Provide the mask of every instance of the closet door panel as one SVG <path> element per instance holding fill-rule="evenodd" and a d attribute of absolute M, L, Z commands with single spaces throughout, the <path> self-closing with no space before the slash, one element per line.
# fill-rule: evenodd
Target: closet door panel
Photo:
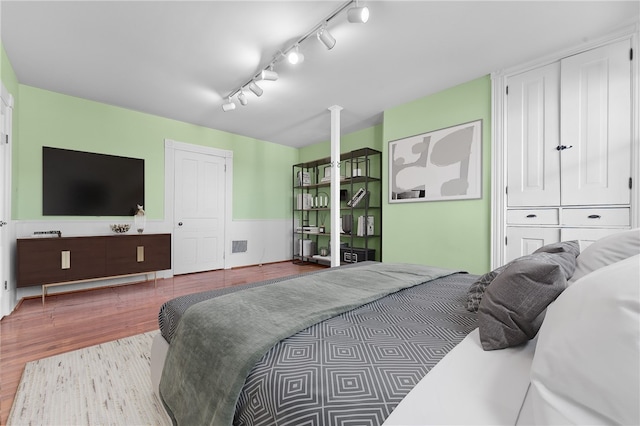
<path fill-rule="evenodd" d="M 507 200 L 508 206 L 543 206 L 560 204 L 560 166 L 557 148 L 559 140 L 559 100 L 560 94 L 559 83 L 560 63 L 555 63 L 508 78 L 507 110 L 507 183 L 508 189 Z"/>
<path fill-rule="evenodd" d="M 561 151 L 562 180 L 561 185 L 561 200 L 563 205 L 626 204 L 630 203 L 630 191 L 628 184 L 631 173 L 630 151 L 631 143 L 631 83 L 630 40 L 625 40 L 566 58 L 561 61 L 561 83 L 562 87 L 561 104 L 562 125 L 561 130 L 561 145 L 568 147 Z"/>
<path fill-rule="evenodd" d="M 560 241 L 560 228 L 533 227 L 506 227 L 506 246 L 504 264 L 517 258 L 531 253 L 545 245 Z"/>

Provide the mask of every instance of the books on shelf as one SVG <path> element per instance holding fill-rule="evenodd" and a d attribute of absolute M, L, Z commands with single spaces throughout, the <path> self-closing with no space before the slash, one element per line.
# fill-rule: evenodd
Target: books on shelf
<path fill-rule="evenodd" d="M 311 184 L 311 176 L 309 172 L 301 171 L 297 171 L 298 186 L 307 186 Z"/>
<path fill-rule="evenodd" d="M 357 236 L 367 236 L 374 235 L 374 216 L 359 216 L 357 226 Z"/>
<path fill-rule="evenodd" d="M 300 210 L 307 210 L 312 208 L 313 206 L 313 197 L 311 194 L 307 193 L 302 193 L 297 195 L 297 209 Z"/>
<path fill-rule="evenodd" d="M 296 232 L 301 233 L 319 233 L 319 227 L 315 226 L 299 226 L 297 227 L 296 228 Z"/>
<path fill-rule="evenodd" d="M 363 199 L 369 195 L 369 191 L 365 191 L 364 188 L 361 187 L 353 196 L 350 201 L 347 202 L 347 206 L 350 207 L 356 207 L 362 200 Z"/>

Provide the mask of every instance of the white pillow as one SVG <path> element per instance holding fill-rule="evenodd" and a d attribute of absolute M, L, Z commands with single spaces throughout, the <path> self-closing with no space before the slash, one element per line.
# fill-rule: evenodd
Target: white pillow
<path fill-rule="evenodd" d="M 584 249 L 577 258 L 575 272 L 569 281 L 569 285 L 591 272 L 603 267 L 635 255 L 640 254 L 640 228 L 636 228 L 609 235 L 598 240 Z"/>
<path fill-rule="evenodd" d="M 563 292 L 549 307 L 539 334 L 531 372 L 531 387 L 527 397 L 531 399 L 536 424 L 619 424 L 636 425 L 640 423 L 640 254 L 597 270 L 577 281 Z"/>

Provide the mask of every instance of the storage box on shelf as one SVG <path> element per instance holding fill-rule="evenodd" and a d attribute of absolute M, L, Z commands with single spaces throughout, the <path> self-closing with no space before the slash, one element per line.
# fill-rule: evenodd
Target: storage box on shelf
<path fill-rule="evenodd" d="M 340 162 L 340 200 L 331 200 L 329 195 L 330 179 L 330 158 L 324 158 L 313 161 L 293 165 L 293 262 L 312 262 L 330 265 L 330 237 L 332 232 L 339 232 L 341 240 L 340 262 L 347 263 L 368 260 L 381 260 L 382 189 L 381 184 L 382 159 L 381 152 L 368 148 L 364 148 L 341 154 Z M 330 223 L 331 202 L 340 202 L 341 223 Z"/>

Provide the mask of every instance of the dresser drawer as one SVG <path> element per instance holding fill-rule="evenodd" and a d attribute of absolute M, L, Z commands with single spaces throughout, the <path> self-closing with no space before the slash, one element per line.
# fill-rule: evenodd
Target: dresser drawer
<path fill-rule="evenodd" d="M 562 221 L 562 225 L 569 226 L 591 226 L 595 227 L 608 226 L 630 226 L 630 208 L 595 208 L 593 209 L 563 209 Z"/>
<path fill-rule="evenodd" d="M 507 211 L 507 223 L 511 225 L 555 225 L 559 225 L 559 214 L 558 209 L 515 209 Z"/>

